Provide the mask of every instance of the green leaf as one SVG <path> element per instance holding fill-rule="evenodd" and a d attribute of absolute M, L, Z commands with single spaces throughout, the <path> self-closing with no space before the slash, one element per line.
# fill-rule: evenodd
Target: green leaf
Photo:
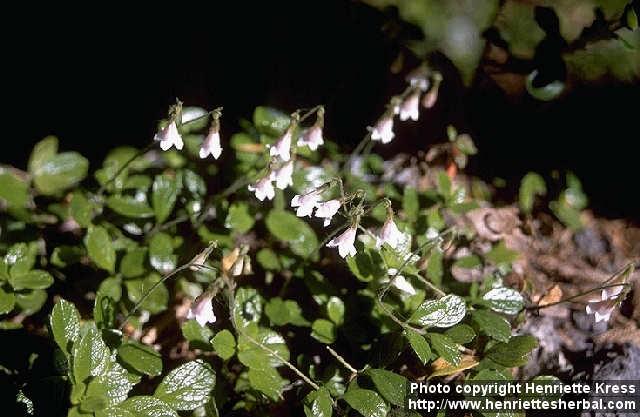
<path fill-rule="evenodd" d="M 431 358 L 432 354 L 431 349 L 428 342 L 423 336 L 416 332 L 410 330 L 406 330 L 404 334 L 408 340 L 410 345 L 424 366 Z"/>
<path fill-rule="evenodd" d="M 15 303 L 15 296 L 13 292 L 7 291 L 0 286 L 0 314 L 6 314 L 12 311 L 14 307 Z"/>
<path fill-rule="evenodd" d="M 490 311 L 484 310 L 474 310 L 472 313 L 472 317 L 475 323 L 477 323 L 478 327 L 482 333 L 499 341 L 506 342 L 511 338 L 511 326 L 506 319 Z"/>
<path fill-rule="evenodd" d="M 349 389 L 344 395 L 343 399 L 354 409 L 360 413 L 363 417 L 385 417 L 389 411 L 389 408 L 382 398 L 375 391 L 358 388 Z"/>
<path fill-rule="evenodd" d="M 76 184 L 86 177 L 89 165 L 88 160 L 76 152 L 69 152 L 57 153 L 57 139 L 54 137 L 48 137 L 35 146 L 29 164 L 29 171 L 33 176 L 35 188 L 42 194 L 47 195 L 59 194 L 59 192 Z"/>
<path fill-rule="evenodd" d="M 304 410 L 306 417 L 332 417 L 333 404 L 330 392 L 326 388 L 322 387 L 319 389 L 311 392 L 304 398 Z"/>
<path fill-rule="evenodd" d="M 47 292 L 43 290 L 30 290 L 32 291 L 25 292 L 15 293 L 15 302 L 20 311 L 26 315 L 30 315 L 40 310 L 42 306 L 43 306 L 47 299 Z"/>
<path fill-rule="evenodd" d="M 73 364 L 73 373 L 76 383 L 85 382 L 87 378 L 91 376 L 95 377 L 105 374 L 108 368 L 110 361 L 110 352 L 100 335 L 99 331 L 94 327 L 90 327 L 85 335 L 83 335 L 78 343 L 74 343 Z"/>
<path fill-rule="evenodd" d="M 241 202 L 243 203 L 233 203 L 230 207 L 225 222 L 225 227 L 233 230 L 238 233 L 246 233 L 252 228 L 255 222 L 255 217 L 249 211 L 249 207 L 247 203 Z"/>
<path fill-rule="evenodd" d="M 444 360 L 450 364 L 455 366 L 459 363 L 461 359 L 461 355 L 458 349 L 458 345 L 452 340 L 448 337 L 444 335 L 436 333 L 429 333 L 428 335 L 433 348 Z"/>
<path fill-rule="evenodd" d="M 248 372 L 248 377 L 251 387 L 261 392 L 273 400 L 276 401 L 281 398 L 281 392 L 288 381 L 282 378 L 279 374 L 276 369 L 268 367 L 259 369 L 255 368 L 250 368 Z"/>
<path fill-rule="evenodd" d="M 479 267 L 483 264 L 481 260 L 477 255 L 470 255 L 459 258 L 455 261 L 452 266 L 453 267 L 467 269 L 471 269 Z"/>
<path fill-rule="evenodd" d="M 266 218 L 266 225 L 270 233 L 274 235 L 279 240 L 290 245 L 291 249 L 295 254 L 306 258 L 312 256 L 318 247 L 319 243 L 315 234 L 308 224 L 293 214 L 284 210 L 274 209 L 269 212 Z"/>
<path fill-rule="evenodd" d="M 418 194 L 415 188 L 411 187 L 405 187 L 404 191 L 402 204 L 403 210 L 405 216 L 407 221 L 412 222 L 416 222 L 418 218 L 420 208 L 419 203 Z"/>
<path fill-rule="evenodd" d="M 336 333 L 335 325 L 333 322 L 323 319 L 318 319 L 313 322 L 311 336 L 322 343 L 329 344 L 333 343 L 335 341 Z"/>
<path fill-rule="evenodd" d="M 108 370 L 105 375 L 99 376 L 91 381 L 88 385 L 85 397 L 93 396 L 97 397 L 104 396 L 107 407 L 116 405 L 126 400 L 129 392 L 135 384 L 128 379 L 128 372 L 120 365 L 116 362 L 111 362 Z"/>
<path fill-rule="evenodd" d="M 126 217 L 143 219 L 152 217 L 154 216 L 154 212 L 148 204 L 147 199 L 139 199 L 129 196 L 121 196 L 115 195 L 109 197 L 106 201 L 107 206 L 112 210 L 121 215 Z"/>
<path fill-rule="evenodd" d="M 120 346 L 117 351 L 118 357 L 124 364 L 140 373 L 152 376 L 159 376 L 162 372 L 162 358 L 160 354 L 152 348 L 137 342 L 131 341 Z"/>
<path fill-rule="evenodd" d="M 78 311 L 73 304 L 61 298 L 54 306 L 49 321 L 54 340 L 65 354 L 71 354 L 73 345 L 78 339 L 80 334 L 80 319 Z"/>
<path fill-rule="evenodd" d="M 163 223 L 169 216 L 173 210 L 177 198 L 178 188 L 176 177 L 165 174 L 161 175 L 157 175 L 155 178 L 152 189 L 152 204 L 157 223 Z"/>
<path fill-rule="evenodd" d="M 233 307 L 233 314 L 235 325 L 238 327 L 245 327 L 252 323 L 258 322 L 261 319 L 264 300 L 256 290 L 252 288 L 241 288 L 236 291 L 235 303 Z"/>
<path fill-rule="evenodd" d="M 55 247 L 50 257 L 50 260 L 53 265 L 59 268 L 65 268 L 72 264 L 81 263 L 82 257 L 86 255 L 86 251 L 83 247 L 75 246 L 69 246 L 63 245 Z"/>
<path fill-rule="evenodd" d="M 214 333 L 206 326 L 202 326 L 195 320 L 186 320 L 181 327 L 182 333 L 186 340 L 188 340 L 190 348 L 194 349 L 211 350 L 211 346 L 210 341 Z"/>
<path fill-rule="evenodd" d="M 282 360 L 289 361 L 290 353 L 282 336 L 272 330 L 263 328 L 258 328 L 253 324 L 244 330 L 244 334 L 240 334 L 238 341 L 238 358 L 246 367 L 259 369 L 276 367 L 282 365 Z M 270 353 L 269 351 L 275 352 L 279 358 Z M 261 347 L 262 346 L 266 347 L 268 351 Z"/>
<path fill-rule="evenodd" d="M 298 303 L 292 300 L 283 300 L 279 297 L 274 297 L 265 305 L 265 312 L 273 325 L 280 326 L 291 324 L 298 326 L 308 326 L 309 322 L 302 316 L 302 311 Z"/>
<path fill-rule="evenodd" d="M 166 274 L 176 268 L 177 260 L 177 256 L 173 254 L 173 241 L 170 235 L 163 233 L 156 233 L 151 239 L 149 245 L 149 256 L 151 265 L 158 271 Z"/>
<path fill-rule="evenodd" d="M 260 133 L 264 133 L 271 136 L 277 136 L 283 134 L 289 125 L 290 121 L 290 117 L 286 114 L 274 108 L 260 106 L 255 109 L 253 117 L 253 122 L 255 126 Z"/>
<path fill-rule="evenodd" d="M 384 262 L 378 251 L 366 250 L 362 252 L 358 252 L 355 256 L 347 257 L 346 260 L 348 267 L 358 280 L 365 282 L 369 282 L 377 278 L 385 277 L 387 275 L 387 271 L 384 267 Z"/>
<path fill-rule="evenodd" d="M 518 252 L 507 248 L 503 240 L 495 246 L 484 256 L 487 260 L 496 265 L 505 264 L 509 265 L 517 260 L 519 256 Z"/>
<path fill-rule="evenodd" d="M 410 318 L 410 322 L 416 323 L 422 326 L 429 327 L 436 327 L 443 328 L 450 327 L 460 322 L 464 317 L 466 313 L 466 307 L 465 302 L 461 297 L 450 294 L 439 299 L 426 301 L 422 303 Z"/>
<path fill-rule="evenodd" d="M 474 339 L 476 335 L 473 329 L 469 325 L 465 324 L 459 324 L 445 331 L 445 335 L 452 339 L 455 343 L 460 344 L 465 344 L 470 342 Z"/>
<path fill-rule="evenodd" d="M 108 408 L 101 412 L 99 410 L 96 414 L 96 417 L 178 417 L 178 414 L 165 402 L 157 398 L 150 396 L 134 396 L 119 404 L 117 406 Z"/>
<path fill-rule="evenodd" d="M 135 248 L 135 249 L 128 251 L 122 259 L 120 266 L 120 271 L 125 278 L 132 278 L 140 276 L 146 272 L 145 263 L 146 258 L 147 250 L 146 248 Z"/>
<path fill-rule="evenodd" d="M 106 229 L 100 226 L 91 226 L 88 230 L 85 240 L 85 245 L 87 249 L 89 256 L 97 266 L 112 273 L 115 272 L 116 253 L 111 239 Z"/>
<path fill-rule="evenodd" d="M 129 300 L 137 304 L 151 289 L 157 282 L 161 280 L 161 276 L 155 273 L 151 273 L 147 277 L 124 280 Z M 162 282 L 145 298 L 140 307 L 152 314 L 156 314 L 166 309 L 169 297 L 169 293 L 167 288 Z"/>
<path fill-rule="evenodd" d="M 235 353 L 236 349 L 236 342 L 234 336 L 229 330 L 225 329 L 216 334 L 211 341 L 211 343 L 215 351 L 223 360 L 227 360 L 231 358 Z"/>
<path fill-rule="evenodd" d="M 399 406 L 404 406 L 406 390 L 408 382 L 406 378 L 393 372 L 382 369 L 368 369 L 366 373 L 372 380 L 378 392 L 390 403 Z"/>
<path fill-rule="evenodd" d="M 344 321 L 345 306 L 342 300 L 339 297 L 331 296 L 326 306 L 328 315 L 331 320 L 338 326 L 342 325 Z"/>
<path fill-rule="evenodd" d="M 11 247 L 4 257 L 4 263 L 9 270 L 9 275 L 14 276 L 23 275 L 32 269 L 36 260 L 37 248 L 37 244 L 33 243 L 18 243 L 11 246 Z"/>
<path fill-rule="evenodd" d="M 506 367 L 513 367 L 525 365 L 528 360 L 528 356 L 532 350 L 538 346 L 537 340 L 533 337 L 529 335 L 525 335 L 521 336 L 514 336 L 506 343 L 498 343 L 486 352 L 486 357 L 499 364 Z"/>
<path fill-rule="evenodd" d="M 122 294 L 122 283 L 120 279 L 115 277 L 111 277 L 105 279 L 101 282 L 97 292 L 97 294 L 108 297 L 117 302 L 121 300 Z"/>
<path fill-rule="evenodd" d="M 96 294 L 93 313 L 94 322 L 99 329 L 110 329 L 115 327 L 116 311 L 117 310 L 116 301 L 112 298 L 106 295 L 99 293 Z"/>
<path fill-rule="evenodd" d="M 54 136 L 47 136 L 35 145 L 29 158 L 28 167 L 29 172 L 33 175 L 39 167 L 43 165 L 57 154 L 58 150 L 58 139 Z"/>
<path fill-rule="evenodd" d="M 483 296 L 483 300 L 488 304 L 491 309 L 497 312 L 512 315 L 514 315 L 524 308 L 524 300 L 521 294 L 517 291 L 513 289 L 504 287 L 496 288 L 489 291 Z"/>
<path fill-rule="evenodd" d="M 75 219 L 78 224 L 83 227 L 90 227 L 93 216 L 93 208 L 91 204 L 84 194 L 78 191 L 77 191 L 72 194 L 70 205 L 70 212 L 71 216 Z"/>
<path fill-rule="evenodd" d="M 543 178 L 539 175 L 533 172 L 530 172 L 524 176 L 521 182 L 519 190 L 519 204 L 522 211 L 528 214 L 532 211 L 536 195 L 537 196 L 543 196 L 547 194 L 546 185 Z"/>
<path fill-rule="evenodd" d="M 10 169 L 0 167 L 0 201 L 4 200 L 9 207 L 14 208 L 25 208 L 29 203 L 30 196 L 29 195 L 29 184 L 25 178 L 21 178 L 17 173 L 17 169 L 15 173 Z"/>
<path fill-rule="evenodd" d="M 215 373 L 208 364 L 201 360 L 196 360 L 184 364 L 173 370 L 165 377 L 155 391 L 154 396 L 166 403 L 176 410 L 192 410 L 206 403 L 215 385 Z"/>
<path fill-rule="evenodd" d="M 27 273 L 15 276 L 14 274 L 10 277 L 9 281 L 14 290 L 31 289 L 45 289 L 52 285 L 54 281 L 53 277 L 47 272 L 43 270 L 32 270 Z"/>
<path fill-rule="evenodd" d="M 269 248 L 263 248 L 256 254 L 256 258 L 259 264 L 266 270 L 277 271 L 281 269 L 281 265 L 277 255 L 274 251 Z"/>

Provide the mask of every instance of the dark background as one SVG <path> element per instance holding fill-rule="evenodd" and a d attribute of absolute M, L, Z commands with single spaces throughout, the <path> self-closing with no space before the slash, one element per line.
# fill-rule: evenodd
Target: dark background
<path fill-rule="evenodd" d="M 189 5 L 135 14 L 129 10 L 37 10 L 4 16 L 17 25 L 3 28 L 3 97 L 5 104 L 0 161 L 24 168 L 32 146 L 49 133 L 59 136 L 62 150 L 77 150 L 89 158 L 94 170 L 110 148 L 119 145 L 143 146 L 151 140 L 156 123 L 178 96 L 187 105 L 207 107 L 224 106 L 223 139 L 235 131 L 238 119 L 251 117 L 254 106 L 265 104 L 289 110 L 321 103 L 327 105 L 327 136 L 341 143 L 356 144 L 383 109 L 385 101 L 404 87 L 402 75 L 393 75 L 388 69 L 402 47 L 399 42 L 389 39 L 382 29 L 391 15 L 354 2 L 329 0 L 320 2 L 281 3 L 234 2 L 232 7 Z M 527 96 L 509 97 L 481 72 L 470 89 L 463 88 L 453 68 L 440 59 L 445 78 L 439 103 L 434 110 L 422 113 L 420 122 L 404 124 L 392 146 L 382 152 L 413 151 L 443 140 L 447 124 L 454 124 L 460 131 L 471 133 L 480 150 L 469 168 L 471 172 L 489 180 L 497 176 L 507 179 L 514 191 L 521 177 L 531 169 L 546 175 L 553 169 L 572 170 L 580 177 L 596 213 L 609 217 L 625 217 L 640 222 L 638 195 L 638 137 L 637 128 L 639 87 L 605 80 L 595 85 L 576 85 L 561 99 L 545 104 Z"/>

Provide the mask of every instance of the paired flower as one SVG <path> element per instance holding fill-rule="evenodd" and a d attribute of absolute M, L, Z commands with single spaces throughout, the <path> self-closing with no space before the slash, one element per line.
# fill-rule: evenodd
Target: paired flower
<path fill-rule="evenodd" d="M 195 319 L 201 326 L 205 326 L 208 323 L 213 323 L 216 321 L 216 317 L 213 311 L 212 302 L 213 295 L 208 292 L 205 292 L 196 298 L 192 304 L 189 310 L 187 315 L 187 319 Z"/>
<path fill-rule="evenodd" d="M 352 225 L 341 234 L 338 236 L 330 240 L 326 245 L 328 247 L 337 247 L 340 256 L 344 258 L 348 256 L 353 256 L 357 254 L 356 249 L 354 245 L 356 236 L 356 226 Z"/>
<path fill-rule="evenodd" d="M 324 218 L 323 226 L 326 227 L 329 225 L 333 217 L 341 207 L 341 201 L 336 199 L 326 201 L 317 204 L 316 209 L 315 216 L 319 218 Z"/>
<path fill-rule="evenodd" d="M 586 306 L 586 313 L 590 315 L 593 314 L 595 318 L 595 322 L 605 321 L 605 322 L 609 320 L 614 308 L 615 304 L 614 300 L 609 299 L 606 289 L 603 289 L 601 293 L 601 297 L 595 299 L 589 300 Z"/>
<path fill-rule="evenodd" d="M 297 207 L 296 214 L 299 217 L 311 216 L 314 208 L 316 208 L 320 199 L 320 195 L 322 191 L 320 187 L 306 194 L 302 195 L 295 195 L 291 201 L 291 206 L 295 208 Z"/>
<path fill-rule="evenodd" d="M 372 129 L 371 134 L 371 140 L 376 141 L 381 141 L 384 145 L 392 141 L 395 135 L 393 131 L 393 116 L 394 116 L 392 112 L 388 112 L 380 118 Z"/>
<path fill-rule="evenodd" d="M 279 156 L 281 160 L 286 162 L 291 159 L 291 149 L 292 139 L 293 133 L 297 125 L 298 120 L 298 116 L 295 112 L 292 116 L 291 122 L 283 135 L 276 142 L 270 149 L 270 156 Z"/>
<path fill-rule="evenodd" d="M 399 117 L 401 121 L 405 121 L 409 119 L 417 121 L 419 117 L 420 95 L 421 91 L 419 89 L 415 89 L 402 103 L 399 108 Z"/>
<path fill-rule="evenodd" d="M 435 104 L 438 98 L 438 94 L 439 86 L 442 80 L 442 76 L 438 73 L 434 75 L 434 79 L 433 84 L 430 90 L 423 96 L 422 103 L 423 107 L 428 108 L 426 109 L 432 108 Z"/>
<path fill-rule="evenodd" d="M 294 161 L 288 161 L 283 165 L 279 168 L 271 172 L 271 180 L 276 182 L 276 188 L 283 190 L 289 186 L 293 186 L 293 178 L 292 178 L 294 167 Z"/>
<path fill-rule="evenodd" d="M 613 311 L 624 288 L 623 284 L 603 289 L 602 289 L 600 297 L 589 300 L 585 308 L 587 314 L 589 315 L 593 314 L 595 318 L 595 322 L 597 323 L 601 321 L 608 321 Z"/>
<path fill-rule="evenodd" d="M 403 234 L 399 230 L 393 219 L 391 215 L 387 217 L 385 222 L 380 230 L 377 241 L 377 246 L 381 247 L 385 242 L 395 250 L 403 239 Z"/>
<path fill-rule="evenodd" d="M 318 149 L 319 146 L 324 144 L 323 136 L 324 118 L 324 111 L 323 107 L 320 107 L 317 112 L 317 116 L 316 121 L 312 127 L 308 129 L 302 137 L 298 140 L 297 145 L 300 146 L 308 146 L 310 150 L 314 151 Z"/>
<path fill-rule="evenodd" d="M 219 121 L 215 118 L 210 129 L 201 146 L 199 153 L 200 158 L 203 159 L 209 155 L 213 155 L 214 159 L 218 159 L 222 153 L 222 149 L 220 140 L 219 129 Z"/>
<path fill-rule="evenodd" d="M 257 181 L 255 185 L 249 185 L 248 190 L 255 193 L 256 198 L 261 201 L 264 201 L 265 198 L 269 200 L 273 199 L 275 196 L 275 190 L 273 186 L 271 178 L 271 174 L 264 175 L 264 177 Z"/>
<path fill-rule="evenodd" d="M 392 280 L 391 285 L 401 291 L 406 293 L 410 295 L 415 295 L 416 291 L 409 281 L 402 275 L 398 275 L 398 270 L 394 268 L 389 268 L 387 272 L 390 277 L 385 282 Z"/>
<path fill-rule="evenodd" d="M 160 142 L 160 148 L 164 151 L 168 151 L 173 145 L 178 150 L 182 149 L 184 145 L 182 138 L 178 130 L 175 120 L 172 120 L 168 125 L 163 128 L 155 135 L 154 140 Z"/>

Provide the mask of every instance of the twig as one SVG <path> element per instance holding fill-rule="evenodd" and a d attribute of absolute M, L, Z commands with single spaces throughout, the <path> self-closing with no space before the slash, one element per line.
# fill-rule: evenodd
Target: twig
<path fill-rule="evenodd" d="M 345 359 L 329 346 L 326 346 L 327 349 L 331 354 L 333 356 L 346 368 L 352 373 L 352 376 L 357 374 L 360 372 L 357 370 L 345 360 Z"/>

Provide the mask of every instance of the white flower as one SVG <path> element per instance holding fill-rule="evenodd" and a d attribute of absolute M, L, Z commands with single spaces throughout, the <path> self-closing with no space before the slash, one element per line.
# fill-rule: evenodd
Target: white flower
<path fill-rule="evenodd" d="M 276 187 L 282 190 L 286 189 L 289 186 L 293 186 L 293 181 L 292 177 L 294 166 L 294 161 L 289 161 L 271 173 L 271 180 L 276 182 Z"/>
<path fill-rule="evenodd" d="M 373 128 L 371 134 L 371 140 L 376 141 L 380 141 L 384 144 L 391 142 L 395 135 L 393 131 L 393 114 L 387 114 L 379 119 L 375 126 Z"/>
<path fill-rule="evenodd" d="M 311 216 L 313 210 L 317 205 L 320 198 L 321 190 L 317 189 L 303 195 L 296 195 L 292 198 L 291 203 L 291 207 L 297 207 L 296 214 L 298 217 Z"/>
<path fill-rule="evenodd" d="M 585 309 L 587 314 L 594 314 L 596 323 L 603 321 L 608 321 L 615 305 L 614 299 L 609 298 L 609 296 L 605 288 L 601 293 L 601 297 L 595 299 L 589 300 L 587 305 Z"/>
<path fill-rule="evenodd" d="M 327 227 L 330 223 L 333 217 L 337 212 L 341 206 L 340 200 L 334 199 L 323 202 L 319 203 L 318 202 L 316 211 L 315 216 L 320 218 L 324 218 L 324 227 Z"/>
<path fill-rule="evenodd" d="M 262 202 L 266 197 L 269 201 L 275 197 L 275 192 L 270 175 L 267 175 L 261 179 L 257 181 L 255 185 L 249 185 L 248 187 L 249 191 L 254 192 L 256 197 Z"/>
<path fill-rule="evenodd" d="M 318 149 L 319 146 L 324 144 L 322 127 L 318 125 L 315 125 L 308 129 L 305 133 L 298 141 L 297 144 L 299 146 L 308 146 L 310 150 L 314 151 Z"/>
<path fill-rule="evenodd" d="M 386 243 L 393 248 L 396 249 L 398 245 L 403 239 L 403 234 L 399 230 L 397 226 L 390 216 L 385 222 L 380 230 L 377 243 L 378 247 L 382 246 L 382 244 Z"/>
<path fill-rule="evenodd" d="M 354 244 L 356 236 L 356 227 L 350 226 L 345 232 L 329 241 L 326 245 L 328 247 L 337 247 L 340 256 L 344 258 L 348 256 L 353 256 L 357 254 Z"/>
<path fill-rule="evenodd" d="M 420 90 L 416 90 L 410 94 L 402 103 L 399 110 L 399 117 L 401 121 L 405 121 L 409 119 L 417 121 L 419 117 L 420 95 Z"/>
<path fill-rule="evenodd" d="M 270 156 L 279 156 L 284 162 L 289 161 L 291 157 L 290 153 L 292 134 L 292 127 L 289 127 L 283 135 L 270 149 Z"/>
<path fill-rule="evenodd" d="M 163 151 L 167 151 L 169 149 L 173 146 L 175 146 L 177 150 L 181 150 L 184 144 L 181 136 L 177 128 L 175 121 L 171 121 L 167 126 L 163 128 L 155 135 L 154 140 L 156 141 L 160 141 L 160 147 Z"/>
<path fill-rule="evenodd" d="M 201 146 L 199 153 L 200 158 L 203 159 L 209 155 L 213 155 L 214 159 L 218 159 L 222 153 L 222 149 L 220 141 L 219 129 L 217 127 L 213 127 L 209 132 L 205 138 Z"/>
<path fill-rule="evenodd" d="M 195 319 L 201 326 L 205 326 L 208 323 L 213 323 L 216 321 L 216 317 L 213 311 L 212 304 L 212 295 L 205 293 L 196 298 L 192 304 L 188 312 L 187 317 L 189 319 Z"/>
<path fill-rule="evenodd" d="M 393 280 L 391 285 L 395 286 L 399 290 L 412 295 L 416 295 L 416 291 L 409 281 L 405 277 L 401 275 L 396 275 L 398 272 L 398 270 L 394 268 L 390 268 L 387 272 L 390 278 L 388 278 Z"/>

